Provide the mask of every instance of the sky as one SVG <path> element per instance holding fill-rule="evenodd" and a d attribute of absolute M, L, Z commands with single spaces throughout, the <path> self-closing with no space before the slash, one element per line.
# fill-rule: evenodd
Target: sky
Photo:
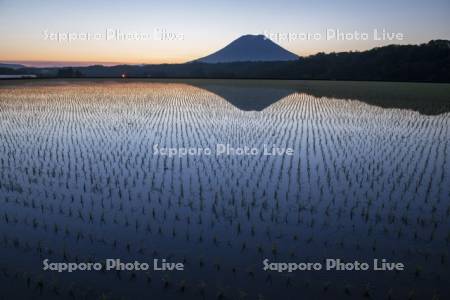
<path fill-rule="evenodd" d="M 375 1 L 359 0 L 301 0 L 253 1 L 219 0 L 163 1 L 141 0 L 133 1 L 43 0 L 0 0 L 0 61 L 24 63 L 30 65 L 82 65 L 100 63 L 111 65 L 121 63 L 137 64 L 152 63 L 181 63 L 205 56 L 223 47 L 240 36 L 246 34 L 265 34 L 286 49 L 301 56 L 305 56 L 321 52 L 359 51 L 389 44 L 419 44 L 435 39 L 450 39 L 450 1 L 446 0 L 379 0 Z M 389 34 L 382 37 L 383 30 Z M 375 37 L 374 30 L 379 31 Z"/>

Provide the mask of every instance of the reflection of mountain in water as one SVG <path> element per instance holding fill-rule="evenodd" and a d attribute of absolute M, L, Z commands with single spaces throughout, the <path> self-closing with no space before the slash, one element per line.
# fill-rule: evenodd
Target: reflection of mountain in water
<path fill-rule="evenodd" d="M 188 80 L 183 82 L 209 91 L 223 98 L 239 109 L 247 111 L 252 110 L 260 111 L 283 98 L 295 92 L 309 94 L 313 96 L 349 100 L 358 100 L 368 104 L 387 108 L 410 109 L 426 115 L 435 115 L 450 112 L 450 84 L 414 83 L 368 82 L 311 81 L 286 81 L 264 80 Z"/>
<path fill-rule="evenodd" d="M 89 84 L 93 82 L 120 82 L 121 84 L 141 82 L 146 83 L 156 82 L 165 83 L 175 83 L 186 84 L 200 88 L 215 94 L 224 99 L 237 108 L 244 111 L 261 111 L 278 101 L 293 93 L 304 93 L 312 96 L 348 100 L 356 100 L 384 108 L 392 108 L 413 110 L 425 115 L 435 115 L 450 112 L 450 84 L 418 83 L 374 82 L 328 81 L 301 81 L 279 80 L 232 80 L 210 79 L 137 79 L 118 80 L 114 79 L 71 79 L 59 81 L 51 81 L 51 85 L 72 83 L 83 84 Z M 42 86 L 43 81 L 15 81 L 13 82 L 0 82 L 0 86 L 5 86 L 12 83 L 16 85 L 35 85 Z"/>
<path fill-rule="evenodd" d="M 190 84 L 213 93 L 224 99 L 237 108 L 244 111 L 261 111 L 281 99 L 295 92 L 295 90 L 289 87 L 283 86 L 263 86 L 264 82 L 254 83 L 238 82 L 234 82 L 231 84 L 224 81 L 203 81 Z"/>

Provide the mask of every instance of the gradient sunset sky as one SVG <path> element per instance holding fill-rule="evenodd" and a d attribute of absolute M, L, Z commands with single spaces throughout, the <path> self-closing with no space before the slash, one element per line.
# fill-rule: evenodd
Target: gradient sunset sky
<path fill-rule="evenodd" d="M 217 1 L 143 1 L 102 1 L 44 0 L 29 1 L 21 0 L 0 0 L 0 62 L 18 62 L 30 65 L 74 65 L 98 63 L 116 64 L 121 63 L 181 63 L 205 56 L 223 47 L 243 34 L 282 33 L 321 33 L 324 38 L 327 28 L 351 33 L 355 31 L 372 33 L 374 29 L 404 33 L 404 41 L 375 41 L 371 38 L 367 41 L 342 41 L 322 39 L 318 41 L 279 41 L 281 46 L 299 55 L 308 55 L 320 52 L 363 50 L 388 44 L 418 44 L 434 39 L 450 39 L 450 1 L 446 0 L 380 0 L 376 1 L 350 0 L 339 1 L 317 0 L 237 1 L 233 0 Z M 45 39 L 44 31 L 54 33 L 61 32 L 105 34 L 107 29 L 117 29 L 122 32 L 154 35 L 157 28 L 181 35 L 182 39 L 168 40 L 149 39 L 137 41 L 107 40 L 103 39 L 86 41 L 60 42 Z"/>

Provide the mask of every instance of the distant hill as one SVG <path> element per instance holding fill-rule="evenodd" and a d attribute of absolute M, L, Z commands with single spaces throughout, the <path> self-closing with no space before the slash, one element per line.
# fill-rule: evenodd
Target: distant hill
<path fill-rule="evenodd" d="M 418 45 L 391 45 L 360 52 L 320 53 L 306 57 L 300 57 L 296 60 L 276 61 L 245 61 L 221 63 L 207 63 L 199 61 L 182 64 L 138 65 L 120 65 L 108 67 L 99 65 L 95 66 L 63 68 L 26 68 L 16 69 L 0 68 L 0 74 L 35 74 L 41 77 L 120 77 L 169 78 L 212 78 L 235 79 L 252 79 L 335 80 L 395 81 L 450 82 L 450 40 L 434 40 L 427 43 Z"/>
<path fill-rule="evenodd" d="M 211 63 L 247 62 L 279 61 L 287 61 L 296 60 L 300 57 L 281 47 L 269 39 L 262 35 L 244 35 L 235 40 L 220 50 L 208 56 L 196 60 L 196 62 Z"/>
<path fill-rule="evenodd" d="M 4 68 L 15 69 L 25 68 L 26 66 L 19 64 L 2 63 L 0 63 L 0 68 Z"/>

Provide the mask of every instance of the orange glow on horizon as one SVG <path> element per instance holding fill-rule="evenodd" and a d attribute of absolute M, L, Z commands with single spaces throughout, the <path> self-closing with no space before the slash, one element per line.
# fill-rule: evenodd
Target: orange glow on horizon
<path fill-rule="evenodd" d="M 92 57 L 74 58 L 67 55 L 63 55 L 59 58 L 53 56 L 49 57 L 45 56 L 21 57 L 13 56 L 0 56 L 0 63 L 17 63 L 29 66 L 41 67 L 50 66 L 76 66 L 99 65 L 109 66 L 127 64 L 131 65 L 152 64 L 182 64 L 208 55 L 215 51 L 215 50 L 205 53 L 194 54 L 187 56 L 182 56 L 162 58 L 152 58 L 146 59 L 126 57 L 127 58 L 119 58 L 106 60 L 105 57 Z M 321 51 L 306 51 L 300 54 L 295 53 L 300 56 L 307 56 L 315 54 Z"/>
<path fill-rule="evenodd" d="M 159 59 L 153 59 L 144 61 L 139 59 L 119 60 L 111 60 L 105 61 L 104 59 L 100 59 L 96 60 L 95 58 L 72 60 L 74 59 L 64 59 L 58 60 L 53 57 L 50 59 L 44 58 L 40 59 L 14 58 L 8 57 L 8 59 L 3 59 L 0 56 L 0 63 L 18 63 L 20 64 L 39 67 L 40 66 L 55 66 L 70 65 L 75 66 L 98 65 L 102 65 L 109 66 L 127 64 L 133 65 L 148 64 L 179 64 L 188 62 L 196 59 L 201 56 L 196 56 L 194 57 L 183 58 Z"/>

